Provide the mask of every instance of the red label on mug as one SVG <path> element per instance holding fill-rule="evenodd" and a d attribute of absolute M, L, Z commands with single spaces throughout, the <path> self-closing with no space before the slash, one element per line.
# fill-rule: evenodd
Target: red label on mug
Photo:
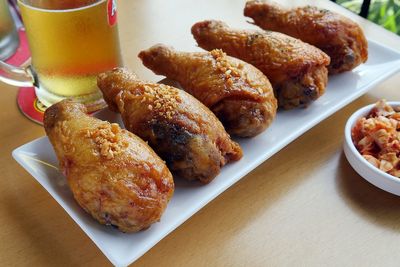
<path fill-rule="evenodd" d="M 117 18 L 117 7 L 116 0 L 108 0 L 107 6 L 108 20 L 109 25 L 112 26 L 116 24 Z"/>

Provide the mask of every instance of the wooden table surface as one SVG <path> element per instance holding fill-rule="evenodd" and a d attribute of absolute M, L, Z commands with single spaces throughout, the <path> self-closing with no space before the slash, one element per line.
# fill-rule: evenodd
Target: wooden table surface
<path fill-rule="evenodd" d="M 360 177 L 348 164 L 342 152 L 343 131 L 346 120 L 356 109 L 381 99 L 400 100 L 400 74 L 397 74 L 312 129 L 257 168 L 213 201 L 155 246 L 136 262 L 133 266 L 293 266 L 398 266 L 400 261 L 399 237 L 400 227 L 400 198 L 375 188 Z M 25 171 L 11 158 L 11 150 L 44 134 L 42 127 L 33 123 L 20 114 L 15 102 L 17 89 L 1 84 L 0 112 L 0 226 L 0 266 L 109 266 L 108 260 L 49 194 Z M 119 26 L 125 64 L 144 78 L 155 81 L 160 79 L 142 66 L 136 56 L 140 50 L 158 42 L 162 42 L 188 51 L 197 49 L 190 33 L 190 26 L 196 21 L 208 18 L 223 19 L 233 26 L 251 27 L 241 15 L 245 0 L 170 0 L 136 0 L 132 1 L 119 1 Z M 327 7 L 350 16 L 363 26 L 368 37 L 400 50 L 400 38 L 360 18 L 328 1 L 288 1 L 294 5 L 311 4 Z"/>

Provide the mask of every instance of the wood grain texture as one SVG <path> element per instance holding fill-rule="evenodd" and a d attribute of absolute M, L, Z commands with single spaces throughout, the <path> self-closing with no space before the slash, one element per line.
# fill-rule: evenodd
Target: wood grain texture
<path fill-rule="evenodd" d="M 400 198 L 375 188 L 356 174 L 347 162 L 342 152 L 343 130 L 346 120 L 356 109 L 382 98 L 390 100 L 400 100 L 400 73 L 380 85 L 315 127 L 260 166 L 204 208 L 139 259 L 133 266 L 370 266 L 397 266 L 400 260 L 398 245 L 400 229 Z M 11 150 L 44 134 L 43 129 L 22 116 L 16 105 L 16 89 L 0 84 L 1 95 L 0 132 L 0 226 L 0 266 L 109 266 L 107 259 L 64 211 L 40 185 L 11 158 Z M 251 27 L 241 15 L 245 0 L 173 0 L 137 0 L 133 1 L 119 1 L 119 19 L 121 40 L 125 64 L 138 73 L 140 77 L 153 81 L 161 79 L 142 66 L 137 56 L 138 52 L 158 42 L 162 42 L 187 51 L 199 50 L 190 34 L 190 27 L 195 21 L 212 18 L 225 20 L 232 26 Z M 361 24 L 370 38 L 378 40 L 396 49 L 400 48 L 400 38 L 373 25 L 327 1 L 285 0 L 295 5 L 314 4 L 336 10 L 354 18 Z"/>

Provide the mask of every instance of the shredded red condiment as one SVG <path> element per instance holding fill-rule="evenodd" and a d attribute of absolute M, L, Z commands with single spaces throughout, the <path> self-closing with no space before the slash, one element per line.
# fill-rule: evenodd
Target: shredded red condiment
<path fill-rule="evenodd" d="M 374 166 L 385 172 L 397 177 L 400 177 L 400 112 L 400 108 L 393 108 L 387 104 L 385 100 L 380 100 L 365 118 L 363 117 L 358 120 L 352 130 L 352 139 L 354 144 L 363 157 Z"/>

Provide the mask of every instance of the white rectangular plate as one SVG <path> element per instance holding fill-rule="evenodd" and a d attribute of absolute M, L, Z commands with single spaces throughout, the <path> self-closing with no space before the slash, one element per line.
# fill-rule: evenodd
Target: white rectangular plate
<path fill-rule="evenodd" d="M 297 109 L 289 111 L 279 111 L 276 119 L 269 129 L 255 138 L 238 140 L 244 151 L 244 157 L 239 162 L 227 165 L 216 179 L 208 185 L 200 186 L 182 182 L 177 183 L 175 193 L 167 209 L 160 222 L 155 224 L 149 229 L 138 233 L 130 234 L 121 233 L 114 229 L 98 224 L 76 204 L 62 174 L 58 170 L 57 158 L 46 136 L 21 146 L 13 151 L 13 156 L 56 200 L 94 242 L 113 264 L 119 266 L 127 266 L 142 255 L 163 238 L 212 200 L 264 161 L 315 125 L 363 94 L 375 85 L 398 71 L 400 67 L 400 54 L 386 47 L 370 41 L 369 46 L 370 57 L 367 63 L 360 66 L 352 72 L 342 74 L 330 77 L 327 92 L 309 107 L 305 109 Z M 105 110 L 98 114 L 99 118 L 120 122 L 119 116 Z"/>

